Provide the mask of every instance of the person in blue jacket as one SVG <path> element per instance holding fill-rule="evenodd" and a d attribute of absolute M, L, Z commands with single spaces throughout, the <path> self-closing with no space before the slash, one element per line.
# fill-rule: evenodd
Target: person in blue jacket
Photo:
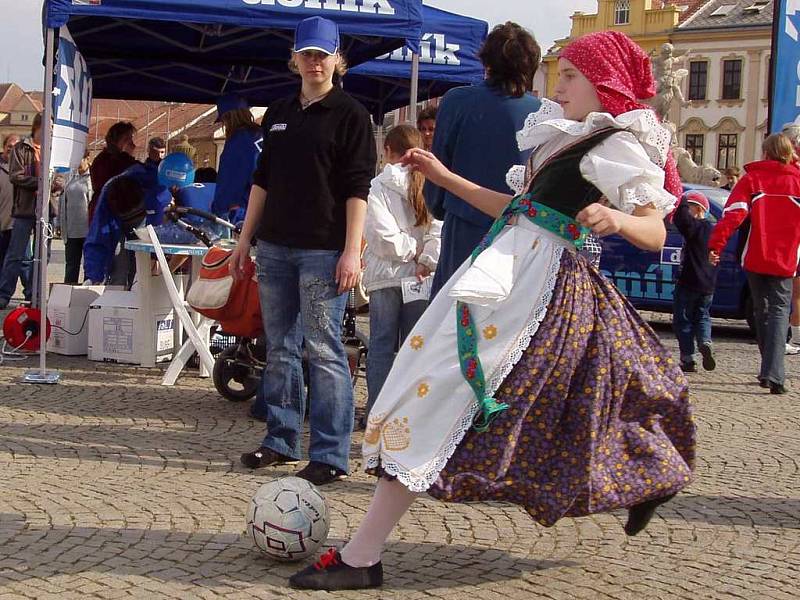
<path fill-rule="evenodd" d="M 540 48 L 532 35 L 518 24 L 508 22 L 494 28 L 481 48 L 479 56 L 486 70 L 486 80 L 477 85 L 452 89 L 444 97 L 439 107 L 432 151 L 445 166 L 457 174 L 479 185 L 498 192 L 509 192 L 505 175 L 512 166 L 526 163 L 529 152 L 521 152 L 515 142 L 515 133 L 522 129 L 526 118 L 540 108 L 540 101 L 529 93 L 540 59 Z M 425 188 L 425 199 L 434 218 L 444 221 L 441 240 L 441 253 L 431 291 L 431 299 L 469 255 L 488 231 L 493 221 L 492 217 L 478 210 L 443 188 L 428 182 Z"/>
<path fill-rule="evenodd" d="M 261 151 L 262 139 L 261 129 L 255 122 L 246 100 L 234 94 L 229 94 L 219 98 L 217 102 L 217 121 L 224 124 L 226 140 L 220 159 L 216 183 L 217 185 L 212 209 L 215 214 L 233 223 L 243 222 L 246 211 L 253 175 L 256 169 Z"/>
<path fill-rule="evenodd" d="M 133 262 L 127 251 L 118 246 L 124 239 L 134 237 L 133 229 L 145 224 L 160 225 L 164 219 L 164 210 L 172 198 L 170 191 L 159 182 L 157 166 L 138 163 L 130 167 L 104 185 L 99 197 L 94 217 L 91 222 L 84 247 L 84 270 L 86 281 L 97 284 L 125 285 L 128 290 L 132 284 Z"/>

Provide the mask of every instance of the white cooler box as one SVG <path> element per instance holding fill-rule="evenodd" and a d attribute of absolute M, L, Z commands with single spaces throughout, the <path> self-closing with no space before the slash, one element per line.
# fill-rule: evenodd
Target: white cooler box
<path fill-rule="evenodd" d="M 103 294 L 105 289 L 113 289 L 102 286 L 74 286 L 63 284 L 54 284 L 51 289 L 48 300 L 47 315 L 52 328 L 50 337 L 47 344 L 47 351 L 64 355 L 86 355 L 88 342 L 88 314 L 90 304 Z"/>
<path fill-rule="evenodd" d="M 154 333 L 155 347 L 145 347 L 141 331 L 137 328 L 139 312 L 139 295 L 131 291 L 107 291 L 91 304 L 89 312 L 88 358 L 91 360 L 135 364 L 141 364 L 145 358 L 154 356 L 154 362 L 169 360 L 174 352 L 174 312 L 172 308 L 156 308 L 147 322 Z"/>

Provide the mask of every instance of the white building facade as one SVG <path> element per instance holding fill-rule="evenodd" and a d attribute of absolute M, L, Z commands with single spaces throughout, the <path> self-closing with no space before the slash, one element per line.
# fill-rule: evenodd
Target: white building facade
<path fill-rule="evenodd" d="M 772 2 L 748 0 L 711 0 L 670 35 L 675 48 L 675 55 L 686 53 L 680 66 L 689 70 L 680 87 L 689 105 L 683 108 L 675 101 L 669 119 L 677 124 L 678 143 L 689 151 L 697 164 L 708 164 L 723 172 L 727 167 L 740 166 L 761 158 L 761 143 L 767 130 L 768 98 L 771 40 Z"/>

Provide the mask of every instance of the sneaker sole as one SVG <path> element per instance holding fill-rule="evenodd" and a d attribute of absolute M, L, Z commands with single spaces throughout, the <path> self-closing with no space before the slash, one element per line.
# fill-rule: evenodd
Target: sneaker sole
<path fill-rule="evenodd" d="M 240 458 L 240 463 L 241 465 L 251 469 L 255 469 L 264 468 L 272 466 L 282 466 L 284 465 L 291 466 L 299 464 L 300 460 L 295 460 L 275 462 L 262 464 L 253 465 L 249 464 Z"/>
<path fill-rule="evenodd" d="M 311 483 L 316 486 L 322 486 L 344 480 L 348 478 L 348 475 L 339 475 L 335 477 L 325 480 L 321 482 L 315 481 L 302 476 L 302 475 L 298 473 L 294 475 Z"/>
<path fill-rule="evenodd" d="M 700 352 L 702 356 L 702 364 L 703 368 L 707 371 L 713 371 L 716 367 L 716 362 L 713 353 L 713 351 L 710 346 L 704 345 L 700 347 Z"/>

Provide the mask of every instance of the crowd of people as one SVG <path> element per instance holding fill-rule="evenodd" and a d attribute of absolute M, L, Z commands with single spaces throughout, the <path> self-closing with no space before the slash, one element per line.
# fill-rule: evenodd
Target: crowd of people
<path fill-rule="evenodd" d="M 300 78 L 299 92 L 271 104 L 259 128 L 243 98 L 231 94 L 218 99 L 218 120 L 225 125 L 226 143 L 210 204 L 215 213 L 243 224 L 230 264 L 233 277 L 243 278 L 254 245 L 266 345 L 266 363 L 257 400 L 268 426 L 265 437 L 239 460 L 250 469 L 298 463 L 303 455 L 304 416 L 309 414 L 309 463 L 296 474 L 320 486 L 347 477 L 355 409 L 341 326 L 348 292 L 361 278 L 370 298 L 370 346 L 367 362 L 368 402 L 362 421 L 364 468 L 379 479 L 367 514 L 347 544 L 291 578 L 293 587 L 330 590 L 380 586 L 383 579 L 381 556 L 384 540 L 421 492 L 449 502 L 504 501 L 519 504 L 540 524 L 622 508 L 628 511 L 625 534 L 638 535 L 661 506 L 691 482 L 695 459 L 695 429 L 685 372 L 696 371 L 696 351 L 707 371 L 716 368 L 709 313 L 721 252 L 734 230 L 745 238 L 742 261 L 752 295 L 761 364 L 758 380 L 774 394 L 786 393 L 784 351 L 791 313 L 793 338 L 800 342 L 800 309 L 790 310 L 798 273 L 800 172 L 792 129 L 764 140 L 764 160 L 725 173 L 732 192 L 719 223 L 708 220 L 709 201 L 701 192 L 684 192 L 670 150 L 670 134 L 644 100 L 656 94 L 650 59 L 631 39 L 618 32 L 593 33 L 575 40 L 560 52 L 554 102 L 530 94 L 541 51 L 532 34 L 513 22 L 494 27 L 479 53 L 487 75 L 482 84 L 450 90 L 437 108 L 421 111 L 416 125 L 399 125 L 388 132 L 379 162 L 368 111 L 339 85 L 347 70 L 335 22 L 315 16 L 298 25 L 288 68 Z M 131 266 L 120 243 L 143 222 L 158 223 L 174 194 L 157 176 L 167 145 L 159 138 L 150 139 L 145 163 L 134 160 L 134 126 L 121 122 L 108 131 L 106 147 L 90 165 L 87 157 L 60 190 L 60 226 L 67 253 L 66 281 L 78 282 L 82 252 L 85 281 L 131 283 Z M 641 250 L 660 250 L 668 214 L 685 239 L 673 320 L 681 356 L 676 362 L 654 332 L 597 267 L 601 238 L 616 233 Z M 6 255 L 0 286 L 0 303 L 7 303 L 19 276 L 24 278 L 34 217 L 41 121 L 25 141 L 6 140 L 0 171 L 0 199 L 9 204 L 5 176 L 13 186 L 13 219 L 3 218 L 0 248 Z"/>

